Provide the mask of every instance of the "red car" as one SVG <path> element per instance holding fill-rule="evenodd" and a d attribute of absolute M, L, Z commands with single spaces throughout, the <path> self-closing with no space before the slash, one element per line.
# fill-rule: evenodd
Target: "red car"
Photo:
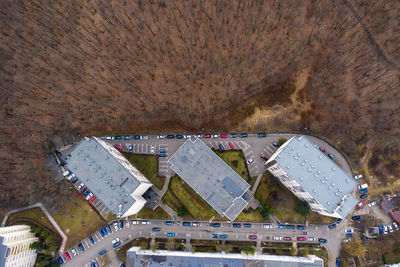
<path fill-rule="evenodd" d="M 210 134 L 206 134 L 202 136 L 205 138 L 210 138 L 212 136 Z"/>
<path fill-rule="evenodd" d="M 234 145 L 231 143 L 229 143 L 229 146 L 232 148 L 230 149 L 235 149 Z"/>
<path fill-rule="evenodd" d="M 260 157 L 266 161 L 269 159 L 266 155 L 262 154 L 260 154 Z"/>
<path fill-rule="evenodd" d="M 257 235 L 249 235 L 249 239 L 254 239 L 252 240 L 257 239 Z"/>
<path fill-rule="evenodd" d="M 118 144 L 114 146 L 116 147 L 114 148 L 116 148 L 121 151 L 122 151 L 122 146 Z"/>
<path fill-rule="evenodd" d="M 221 138 L 227 138 L 229 136 L 226 134 L 221 134 Z"/>
<path fill-rule="evenodd" d="M 284 240 L 287 241 L 292 241 L 292 237 L 284 237 Z"/>
<path fill-rule="evenodd" d="M 84 193 L 87 189 L 86 185 L 85 188 L 84 186 L 81 190 L 81 193 Z"/>
<path fill-rule="evenodd" d="M 308 235 L 308 232 L 304 232 L 301 234 L 305 235 Z"/>
<path fill-rule="evenodd" d="M 300 241 L 306 241 L 306 238 L 304 237 L 298 237 L 297 240 Z"/>
<path fill-rule="evenodd" d="M 89 203 L 92 203 L 96 198 L 96 196 L 93 196 L 89 201 Z"/>
<path fill-rule="evenodd" d="M 322 147 L 319 147 L 319 149 L 323 152 L 327 151 Z"/>
<path fill-rule="evenodd" d="M 360 207 L 364 205 L 366 203 L 364 201 L 360 201 L 357 205 L 357 207 Z"/>
<path fill-rule="evenodd" d="M 68 252 L 64 252 L 66 253 L 64 254 L 66 258 L 66 259 L 68 262 L 71 258 L 69 253 Z"/>

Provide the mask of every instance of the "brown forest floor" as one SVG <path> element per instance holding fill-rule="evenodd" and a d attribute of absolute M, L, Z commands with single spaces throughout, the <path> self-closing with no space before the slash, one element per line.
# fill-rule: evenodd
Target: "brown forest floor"
<path fill-rule="evenodd" d="M 347 154 L 357 171 L 369 166 L 377 188 L 399 178 L 399 171 L 400 101 L 400 20 L 400 2 L 396 0 L 246 1 L 96 1 L 16 1 L 6 0 L 0 2 L 0 95 L 0 213 L 12 208 L 40 201 L 48 205 L 55 199 L 61 201 L 69 198 L 65 183 L 54 184 L 50 173 L 44 167 L 44 158 L 49 152 L 53 136 L 70 134 L 76 138 L 83 135 L 117 132 L 199 131 L 226 130 L 302 131 L 321 136 L 335 144 Z M 371 151 L 371 161 L 367 164 L 360 161 L 366 151 Z"/>

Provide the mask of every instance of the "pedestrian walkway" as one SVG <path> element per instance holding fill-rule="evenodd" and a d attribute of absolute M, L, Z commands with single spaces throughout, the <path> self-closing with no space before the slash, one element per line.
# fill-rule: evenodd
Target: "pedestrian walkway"
<path fill-rule="evenodd" d="M 59 234 L 63 239 L 62 243 L 60 247 L 59 251 L 61 254 L 64 250 L 66 244 L 67 238 L 67 236 L 66 236 L 50 214 L 43 205 L 43 204 L 39 202 L 25 207 L 14 209 L 8 212 L 4 218 L 1 224 L 1 227 L 5 227 L 6 223 L 8 219 L 11 214 L 21 212 L 29 209 L 36 208 L 40 208 L 46 216 L 50 222 L 57 231 Z"/>
<path fill-rule="evenodd" d="M 160 201 L 160 203 L 159 204 L 162 209 L 166 212 L 176 221 L 182 221 L 183 219 L 177 215 L 177 213 L 171 208 L 167 205 Z"/>
<path fill-rule="evenodd" d="M 254 184 L 252 189 L 251 190 L 252 195 L 254 196 L 261 181 L 261 179 L 263 175 L 263 173 L 259 174 L 258 174 L 255 184 Z"/>

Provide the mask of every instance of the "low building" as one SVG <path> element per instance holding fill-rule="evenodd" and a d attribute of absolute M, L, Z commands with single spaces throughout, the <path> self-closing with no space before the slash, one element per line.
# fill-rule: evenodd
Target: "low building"
<path fill-rule="evenodd" d="M 304 135 L 300 137 L 293 137 L 280 146 L 277 150 L 266 163 L 267 169 L 301 200 L 308 202 L 312 211 L 320 213 L 322 215 L 340 218 L 345 218 L 351 212 L 359 201 L 351 194 L 358 183 L 324 153 L 308 140 Z"/>
<path fill-rule="evenodd" d="M 142 196 L 152 185 L 120 152 L 111 145 L 95 137 L 90 138 L 84 137 L 74 148 L 70 153 L 70 157 L 66 160 L 68 169 L 74 173 L 87 187 L 111 212 L 119 217 L 126 217 L 137 213 L 142 209 L 146 202 Z"/>
<path fill-rule="evenodd" d="M 133 247 L 127 251 L 127 266 L 132 267 L 149 267 L 182 266 L 213 266 L 246 267 L 258 266 L 279 267 L 323 267 L 324 263 L 322 259 L 314 255 L 310 255 L 307 257 L 283 256 L 277 255 L 253 255 L 231 254 L 215 253 L 170 251 L 164 250 L 159 250 L 155 251 L 149 250 L 142 250 L 138 247 Z"/>
<path fill-rule="evenodd" d="M 30 245 L 38 240 L 30 230 L 30 226 L 24 225 L 15 225 L 17 226 L 0 227 L 0 267 L 9 267 L 13 266 L 18 267 L 27 267 L 34 266 L 36 259 L 37 255 L 36 250 L 30 248 Z"/>
<path fill-rule="evenodd" d="M 242 211 L 253 197 L 247 192 L 250 186 L 244 179 L 240 176 L 216 154 L 203 142 L 199 138 L 194 141 L 188 139 L 174 154 L 168 161 L 171 165 L 170 168 L 177 174 L 203 198 L 214 209 L 222 216 L 226 216 L 229 220 L 233 221 Z"/>

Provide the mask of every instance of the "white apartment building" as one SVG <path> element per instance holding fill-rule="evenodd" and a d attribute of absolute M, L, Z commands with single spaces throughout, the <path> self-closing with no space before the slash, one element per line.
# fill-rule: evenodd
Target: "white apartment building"
<path fill-rule="evenodd" d="M 301 200 L 308 202 L 312 211 L 320 213 L 322 215 L 340 218 L 345 218 L 351 212 L 358 202 L 358 201 L 351 193 L 358 183 L 324 153 L 308 140 L 304 135 L 300 137 L 293 137 L 280 146 L 277 150 L 266 163 L 267 169 Z"/>
<path fill-rule="evenodd" d="M 74 148 L 70 154 L 71 156 L 66 160 L 67 164 L 66 167 L 79 178 L 80 182 L 83 182 L 88 189 L 113 213 L 120 217 L 126 217 L 137 213 L 142 209 L 146 202 L 142 196 L 152 185 L 145 176 L 138 171 L 118 150 L 108 143 L 98 138 L 94 137 L 90 138 L 84 137 Z"/>
<path fill-rule="evenodd" d="M 30 249 L 30 245 L 38 240 L 33 233 L 30 233 L 30 226 L 22 225 L 15 225 L 17 226 L 0 227 L 0 267 L 29 267 L 34 266 L 36 259 L 37 255 L 36 250 Z"/>

